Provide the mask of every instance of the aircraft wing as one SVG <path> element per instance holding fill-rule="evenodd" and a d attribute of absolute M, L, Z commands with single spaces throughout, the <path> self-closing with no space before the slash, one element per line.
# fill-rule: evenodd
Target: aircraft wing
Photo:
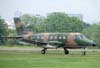
<path fill-rule="evenodd" d="M 56 47 L 59 47 L 62 43 L 63 42 L 56 41 L 52 41 L 46 42 L 33 40 L 26 39 L 23 38 L 19 40 L 27 43 L 36 44 L 40 46 L 49 44 L 52 45 L 59 45 Z"/>
<path fill-rule="evenodd" d="M 9 36 L 0 36 L 0 39 L 4 39 L 2 38 L 9 39 L 18 39 L 19 41 L 20 42 L 26 44 L 26 43 L 31 44 L 36 44 L 40 46 L 49 44 L 52 45 L 59 45 L 56 47 L 61 47 L 59 46 L 63 43 L 62 42 L 56 41 L 52 41 L 46 42 L 34 40 L 27 39 L 21 36 L 11 36 L 13 37 Z"/>
<path fill-rule="evenodd" d="M 20 39 L 24 37 L 18 36 L 4 36 L 0 35 L 0 40 L 3 39 Z"/>
<path fill-rule="evenodd" d="M 14 37 L 4 36 L 0 36 L 0 39 L 6 38 L 9 39 L 20 39 L 24 37 Z"/>
<path fill-rule="evenodd" d="M 59 45 L 63 43 L 59 41 L 58 41 L 49 41 L 48 44 L 50 44 Z"/>

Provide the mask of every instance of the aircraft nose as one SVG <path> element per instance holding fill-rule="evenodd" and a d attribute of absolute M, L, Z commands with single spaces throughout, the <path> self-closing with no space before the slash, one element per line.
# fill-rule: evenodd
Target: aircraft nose
<path fill-rule="evenodd" d="M 94 47 L 97 46 L 96 41 L 95 43 L 92 39 L 89 43 L 90 45 Z"/>
<path fill-rule="evenodd" d="M 95 47 L 98 46 L 96 42 L 92 40 L 88 40 L 88 42 L 86 42 L 86 45 Z"/>

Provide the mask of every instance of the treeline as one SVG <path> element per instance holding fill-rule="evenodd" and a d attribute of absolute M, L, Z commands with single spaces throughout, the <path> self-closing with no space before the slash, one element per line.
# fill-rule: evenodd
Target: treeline
<path fill-rule="evenodd" d="M 100 34 L 99 36 L 100 30 L 99 31 L 100 27 L 99 22 L 95 24 L 91 25 L 86 23 L 77 17 L 68 16 L 66 13 L 60 12 L 54 12 L 49 14 L 45 17 L 40 15 L 35 15 L 25 14 L 20 17 L 25 25 L 25 28 L 32 31 L 36 33 L 51 32 L 62 32 L 66 33 L 71 32 L 80 32 L 84 34 L 89 38 L 95 40 L 99 45 L 100 41 L 99 43 L 100 39 Z M 4 36 L 9 35 L 16 35 L 16 34 L 15 30 L 13 30 L 6 28 L 0 27 L 0 32 L 1 35 L 6 35 Z M 0 25 L 3 24 L 5 24 L 4 20 L 0 18 Z M 13 44 L 17 41 L 12 41 L 12 45 Z M 2 30 L 1 29 L 3 29 L 3 30 L 5 34 L 3 34 Z"/>
<path fill-rule="evenodd" d="M 53 12 L 55 13 L 51 13 L 49 14 L 45 17 L 38 15 L 32 15 L 26 14 L 22 16 L 21 17 L 21 18 L 26 26 L 28 28 L 33 30 L 33 32 L 37 32 L 35 33 L 42 32 L 81 32 L 83 29 L 88 27 L 90 25 L 88 24 L 87 24 L 81 20 L 77 17 L 71 17 L 64 13 L 60 12 Z"/>
<path fill-rule="evenodd" d="M 7 36 L 8 32 L 8 30 L 7 32 L 8 28 L 7 24 L 4 19 L 3 20 L 0 16 L 0 42 L 1 46 L 2 44 L 6 44 L 6 42 L 7 40 L 3 38 L 1 38 L 1 36 Z"/>

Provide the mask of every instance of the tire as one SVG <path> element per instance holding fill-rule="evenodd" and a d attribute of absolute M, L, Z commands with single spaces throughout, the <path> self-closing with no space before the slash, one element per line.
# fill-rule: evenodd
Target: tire
<path fill-rule="evenodd" d="M 45 54 L 46 52 L 46 50 L 41 50 L 41 54 Z"/>
<path fill-rule="evenodd" d="M 66 54 L 69 54 L 69 51 L 68 50 L 64 50 L 65 55 Z"/>
<path fill-rule="evenodd" d="M 82 52 L 82 55 L 86 55 L 86 52 Z"/>

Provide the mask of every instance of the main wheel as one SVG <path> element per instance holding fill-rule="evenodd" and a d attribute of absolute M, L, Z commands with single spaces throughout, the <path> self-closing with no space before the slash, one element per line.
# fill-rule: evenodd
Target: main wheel
<path fill-rule="evenodd" d="M 65 54 L 69 54 L 69 51 L 67 50 L 64 51 Z"/>
<path fill-rule="evenodd" d="M 46 53 L 46 49 L 42 49 L 44 50 L 41 50 L 41 54 L 45 54 Z"/>
<path fill-rule="evenodd" d="M 69 54 L 69 51 L 65 48 L 64 47 L 64 52 L 65 54 Z"/>

